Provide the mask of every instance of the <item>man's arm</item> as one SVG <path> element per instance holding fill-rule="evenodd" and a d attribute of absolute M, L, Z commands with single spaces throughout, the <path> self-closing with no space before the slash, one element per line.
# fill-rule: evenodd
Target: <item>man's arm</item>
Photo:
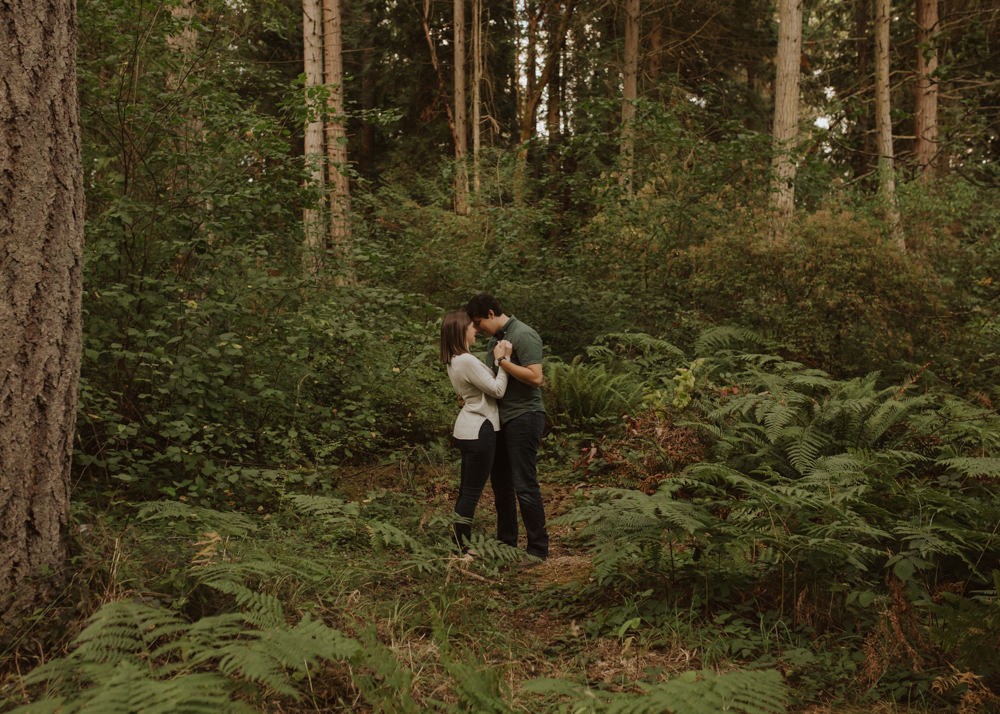
<path fill-rule="evenodd" d="M 500 364 L 501 368 L 508 373 L 508 375 L 527 385 L 535 387 L 540 387 L 543 382 L 543 370 L 541 364 L 533 364 L 525 366 L 515 364 L 509 359 L 504 359 Z"/>

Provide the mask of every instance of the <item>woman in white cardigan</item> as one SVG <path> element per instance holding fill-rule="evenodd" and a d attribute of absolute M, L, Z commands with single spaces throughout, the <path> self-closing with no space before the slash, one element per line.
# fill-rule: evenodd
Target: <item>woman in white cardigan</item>
<path fill-rule="evenodd" d="M 450 380 L 463 405 L 455 421 L 453 435 L 459 447 L 462 457 L 460 489 L 455 506 L 454 538 L 461 551 L 467 550 L 473 516 L 493 465 L 496 443 L 496 433 L 501 428 L 496 400 L 505 394 L 509 375 L 501 368 L 495 376 L 484 362 L 469 352 L 476 339 L 476 330 L 467 313 L 463 310 L 448 312 L 444 317 L 441 330 L 440 357 L 447 369 Z M 510 357 L 512 347 L 510 342 L 500 341 L 494 349 L 494 358 L 499 361 Z"/>

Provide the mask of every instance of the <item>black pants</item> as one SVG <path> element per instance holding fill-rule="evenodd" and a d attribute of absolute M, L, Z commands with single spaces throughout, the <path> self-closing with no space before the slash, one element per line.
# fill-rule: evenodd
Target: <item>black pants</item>
<path fill-rule="evenodd" d="M 498 522 L 497 538 L 510 545 L 517 547 L 518 533 L 517 511 L 519 506 L 527 537 L 527 553 L 543 558 L 548 556 L 549 543 L 541 494 L 537 478 L 537 452 L 545 425 L 545 412 L 530 412 L 517 417 L 503 424 L 497 443 L 495 461 L 492 476 L 492 484 L 495 497 Z"/>
<path fill-rule="evenodd" d="M 471 526 L 476 507 L 493 467 L 497 441 L 497 434 L 489 420 L 484 420 L 477 439 L 462 439 L 456 440 L 462 456 L 461 479 L 458 497 L 455 506 L 454 539 L 460 548 L 466 547 L 471 535 Z"/>

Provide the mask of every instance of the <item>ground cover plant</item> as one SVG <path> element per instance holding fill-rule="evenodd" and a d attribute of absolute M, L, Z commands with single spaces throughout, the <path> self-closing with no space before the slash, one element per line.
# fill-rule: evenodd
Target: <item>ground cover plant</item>
<path fill-rule="evenodd" d="M 450 459 L 411 453 L 319 485 L 291 478 L 258 481 L 253 502 L 225 505 L 184 497 L 97 509 L 81 504 L 74 520 L 77 578 L 54 609 L 39 611 L 5 652 L 4 702 L 13 711 L 674 711 L 988 711 L 999 704 L 995 692 L 998 609 L 997 415 L 987 408 L 910 384 L 881 384 L 875 375 L 843 380 L 769 353 L 754 333 L 728 328 L 702 333 L 692 354 L 647 335 L 604 336 L 579 360 L 548 365 L 559 374 L 547 383 L 555 424 L 541 455 L 556 546 L 545 564 L 527 564 L 519 552 L 489 540 L 490 503 L 477 514 L 475 558 L 454 555 L 447 538 L 456 469 Z M 53 638 L 52 621 L 76 612 L 90 613 L 61 636 L 60 649 L 41 655 L 29 643 Z M 626 403 L 632 411 L 624 424 L 607 419 Z"/>

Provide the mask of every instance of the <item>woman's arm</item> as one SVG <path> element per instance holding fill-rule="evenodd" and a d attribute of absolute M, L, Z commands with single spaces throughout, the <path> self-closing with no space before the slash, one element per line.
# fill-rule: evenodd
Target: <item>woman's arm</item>
<path fill-rule="evenodd" d="M 488 395 L 499 398 L 505 394 L 508 383 L 508 374 L 501 368 L 495 377 L 486 365 L 476 357 L 470 355 L 468 360 L 463 359 L 461 365 L 465 378 L 477 389 Z"/>

